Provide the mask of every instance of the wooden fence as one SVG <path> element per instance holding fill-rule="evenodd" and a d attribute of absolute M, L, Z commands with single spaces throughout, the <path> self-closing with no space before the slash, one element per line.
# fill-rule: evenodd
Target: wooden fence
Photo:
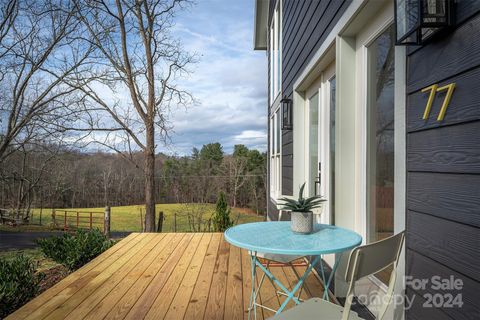
<path fill-rule="evenodd" d="M 106 219 L 108 215 L 108 223 L 110 214 L 107 214 L 107 209 L 105 212 L 95 211 L 88 211 L 66 210 L 52 210 L 52 225 L 65 231 L 69 230 L 84 229 L 88 229 L 88 230 L 96 228 L 109 232 L 109 224 L 107 227 Z"/>

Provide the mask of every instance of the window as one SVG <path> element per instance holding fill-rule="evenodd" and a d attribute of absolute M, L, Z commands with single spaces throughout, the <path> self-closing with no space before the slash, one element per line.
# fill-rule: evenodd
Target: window
<path fill-rule="evenodd" d="M 269 54 L 270 66 L 270 81 L 269 85 L 270 89 L 270 101 L 272 105 L 273 103 L 281 91 L 281 49 L 282 45 L 281 8 L 281 1 L 278 1 L 274 13 L 270 30 Z"/>
<path fill-rule="evenodd" d="M 269 90 L 270 104 L 274 103 L 276 99 L 280 94 L 281 90 L 281 50 L 282 38 L 281 34 L 282 30 L 281 14 L 282 10 L 281 4 L 281 0 L 278 0 L 274 12 L 269 32 L 269 65 L 270 69 L 269 80 Z M 276 199 L 281 195 L 281 118 L 280 109 L 277 105 L 275 108 L 276 111 L 271 114 L 270 121 L 270 148 L 269 152 L 270 158 L 270 194 L 271 198 Z"/>
<path fill-rule="evenodd" d="M 274 199 L 278 198 L 281 194 L 281 165 L 280 161 L 281 157 L 281 134 L 280 109 L 277 109 L 275 113 L 271 116 L 270 121 L 270 186 L 270 196 Z"/>
<path fill-rule="evenodd" d="M 330 87 L 329 120 L 329 164 L 330 170 L 329 175 L 329 190 L 330 218 L 330 222 L 333 223 L 335 214 L 335 131 L 336 123 L 335 119 L 336 115 L 336 102 L 335 98 L 336 92 L 336 80 L 335 76 L 329 80 Z"/>
<path fill-rule="evenodd" d="M 386 30 L 380 34 L 368 48 L 368 106 L 367 113 L 368 117 L 367 170 L 367 211 L 369 216 L 368 241 L 373 242 L 383 239 L 393 234 L 394 228 L 394 104 L 394 67 L 395 33 L 392 25 Z M 388 282 L 389 273 L 385 272 L 377 275 L 384 283 Z"/>

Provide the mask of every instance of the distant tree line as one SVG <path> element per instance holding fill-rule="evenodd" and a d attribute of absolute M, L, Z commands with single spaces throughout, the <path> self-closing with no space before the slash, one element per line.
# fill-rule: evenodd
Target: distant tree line
<path fill-rule="evenodd" d="M 21 210 L 36 208 L 77 208 L 140 204 L 144 203 L 145 195 L 143 168 L 136 164 L 142 161 L 132 161 L 117 153 L 95 152 L 86 152 L 61 146 L 37 143 L 25 145 L 12 153 L 0 168 L 0 207 Z M 157 153 L 155 166 L 156 198 L 158 203 L 215 203 L 219 192 L 225 192 L 229 205 L 233 207 L 248 207 L 260 214 L 265 213 L 266 199 L 266 154 L 250 149 L 243 145 L 236 145 L 232 154 L 226 154 L 220 143 L 205 144 L 200 150 L 194 148 L 189 156 L 169 156 Z M 132 153 L 132 158 L 142 159 L 143 153 Z"/>

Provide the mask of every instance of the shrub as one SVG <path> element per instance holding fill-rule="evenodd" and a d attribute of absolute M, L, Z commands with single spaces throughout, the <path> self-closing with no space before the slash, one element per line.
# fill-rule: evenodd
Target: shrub
<path fill-rule="evenodd" d="M 233 225 L 233 223 L 230 218 L 230 214 L 231 210 L 228 206 L 226 199 L 225 192 L 220 192 L 217 200 L 215 213 L 212 219 L 214 228 L 216 231 L 220 231 L 222 232 Z"/>
<path fill-rule="evenodd" d="M 54 237 L 38 240 L 37 242 L 44 254 L 48 257 L 57 262 L 62 264 L 70 270 L 75 270 L 87 263 L 113 245 L 114 241 L 110 240 L 102 233 L 98 229 L 87 231 L 78 230 L 75 235 L 65 233 L 62 237 Z"/>
<path fill-rule="evenodd" d="M 37 294 L 39 289 L 39 284 L 43 277 L 43 274 L 37 274 L 36 269 L 37 265 L 32 259 L 21 254 L 20 254 L 10 258 L 0 258 L 0 319 L 2 319 L 15 310 L 19 308 Z"/>

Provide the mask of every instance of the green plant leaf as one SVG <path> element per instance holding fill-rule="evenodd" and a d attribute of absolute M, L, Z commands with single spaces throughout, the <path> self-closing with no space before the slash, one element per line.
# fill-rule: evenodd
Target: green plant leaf
<path fill-rule="evenodd" d="M 299 193 L 299 200 L 302 199 L 303 199 L 303 194 L 305 186 L 306 183 L 304 182 L 300 188 Z"/>
<path fill-rule="evenodd" d="M 320 198 L 319 196 L 313 196 L 311 197 L 310 197 L 305 200 L 305 204 L 307 204 L 307 205 L 311 203 L 311 202 L 316 200 Z"/>
<path fill-rule="evenodd" d="M 290 198 L 284 197 L 278 200 L 283 201 L 282 206 L 282 210 L 286 210 L 302 212 L 308 212 L 315 208 L 321 207 L 321 203 L 325 202 L 326 200 L 316 195 L 311 197 L 303 198 L 303 194 L 306 182 L 305 184 L 304 182 L 300 188 L 299 194 L 299 198 L 295 200 Z"/>

